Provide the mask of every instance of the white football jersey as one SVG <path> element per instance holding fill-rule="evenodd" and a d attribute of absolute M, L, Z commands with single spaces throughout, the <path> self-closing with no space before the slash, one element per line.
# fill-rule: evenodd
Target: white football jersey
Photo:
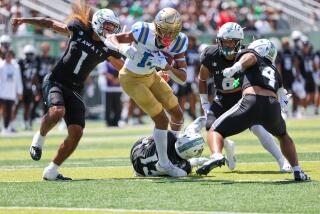
<path fill-rule="evenodd" d="M 131 32 L 137 42 L 130 45 L 134 46 L 138 52 L 134 60 L 127 58 L 124 65 L 128 70 L 134 73 L 143 75 L 152 73 L 156 69 L 152 65 L 148 60 L 149 57 L 156 54 L 160 54 L 160 51 L 164 52 L 172 56 L 182 53 L 186 51 L 188 46 L 188 38 L 185 34 L 180 32 L 176 40 L 172 42 L 168 48 L 166 47 L 162 48 L 157 45 L 155 34 L 155 27 L 153 23 L 137 22 L 132 27 Z"/>

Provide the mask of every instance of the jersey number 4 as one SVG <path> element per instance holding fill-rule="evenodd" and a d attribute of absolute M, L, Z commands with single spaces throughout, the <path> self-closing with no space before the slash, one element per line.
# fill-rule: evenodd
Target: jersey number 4
<path fill-rule="evenodd" d="M 273 68 L 267 67 L 262 70 L 262 75 L 268 79 L 269 80 L 268 84 L 273 88 L 275 87 L 275 81 L 276 83 L 275 76 L 275 70 L 271 69 Z"/>

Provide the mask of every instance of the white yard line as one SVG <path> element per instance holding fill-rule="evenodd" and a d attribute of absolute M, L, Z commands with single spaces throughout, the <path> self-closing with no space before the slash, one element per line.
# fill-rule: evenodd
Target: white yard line
<path fill-rule="evenodd" d="M 90 162 L 86 163 L 82 161 L 80 162 L 76 162 L 64 164 L 65 168 L 102 168 L 123 168 L 130 167 L 131 169 L 131 165 L 127 166 L 85 166 L 70 166 L 73 165 L 82 165 L 87 164 Z M 3 170 L 25 170 L 38 168 L 42 168 L 45 166 L 33 165 L 18 165 L 12 166 L 8 165 L 6 166 L 0 166 L 0 169 Z M 240 162 L 242 163 L 237 163 L 237 165 L 252 165 L 271 164 L 278 164 L 275 162 Z M 319 163 L 320 161 L 300 161 L 298 162 L 305 163 Z M 109 162 L 108 160 L 104 160 L 103 162 Z"/>
<path fill-rule="evenodd" d="M 183 214 L 227 214 L 240 213 L 238 212 L 219 212 L 199 211 L 191 211 L 171 210 L 145 210 L 129 209 L 125 209 L 105 208 L 81 208 L 71 207 L 67 208 L 55 207 L 23 207 L 14 206 L 10 207 L 0 207 L 0 211 L 1 209 L 16 210 L 22 209 L 29 210 L 43 210 L 64 211 L 77 211 L 98 212 L 107 212 L 122 213 L 126 213 L 130 212 L 135 213 L 171 213 L 176 214 L 174 213 Z"/>

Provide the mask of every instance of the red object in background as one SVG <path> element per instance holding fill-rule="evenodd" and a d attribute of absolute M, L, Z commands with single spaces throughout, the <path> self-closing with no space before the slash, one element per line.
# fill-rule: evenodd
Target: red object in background
<path fill-rule="evenodd" d="M 227 11 L 221 11 L 219 14 L 217 22 L 219 28 L 224 24 L 228 22 L 237 22 L 236 17 L 232 15 L 229 15 L 231 14 Z"/>

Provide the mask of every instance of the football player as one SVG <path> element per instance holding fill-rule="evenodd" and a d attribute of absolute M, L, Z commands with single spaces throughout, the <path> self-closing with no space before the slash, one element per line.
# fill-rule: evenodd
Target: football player
<path fill-rule="evenodd" d="M 170 131 L 168 131 L 167 139 L 168 143 L 167 153 L 169 158 L 172 163 L 186 172 L 186 174 L 190 174 L 192 170 L 192 167 L 196 166 L 201 165 L 209 159 L 205 158 L 199 158 L 203 150 L 204 146 L 204 140 L 199 131 L 205 126 L 205 117 L 199 117 L 192 123 L 187 127 L 183 135 L 178 138 Z M 151 176 L 166 175 L 162 172 L 157 170 L 156 165 L 158 161 L 158 156 L 154 139 L 152 136 L 150 136 L 138 140 L 133 146 L 131 150 L 130 156 L 131 162 L 133 166 L 134 174 L 138 176 Z"/>
<path fill-rule="evenodd" d="M 50 29 L 70 37 L 68 47 L 64 54 L 58 62 L 53 68 L 52 72 L 47 75 L 43 81 L 44 101 L 49 109 L 42 119 L 40 129 L 34 136 L 30 149 L 30 154 L 33 160 L 40 160 L 42 152 L 42 147 L 47 134 L 56 124 L 63 117 L 67 123 L 68 134 L 66 138 L 59 148 L 52 162 L 44 169 L 43 176 L 44 180 L 71 180 L 71 178 L 65 177 L 60 174 L 58 170 L 61 165 L 73 152 L 76 148 L 82 135 L 85 124 L 85 106 L 81 95 L 85 80 L 96 65 L 106 60 L 110 61 L 116 69 L 120 69 L 123 65 L 120 54 L 107 48 L 101 40 L 109 34 L 118 33 L 121 27 L 119 19 L 110 9 L 103 9 L 99 10 L 93 14 L 93 10 L 81 0 L 73 6 L 74 11 L 70 17 L 70 21 L 66 24 L 50 19 L 41 17 L 31 18 L 19 18 L 13 19 L 13 26 L 26 23 Z"/>
<path fill-rule="evenodd" d="M 113 48 L 120 52 L 127 57 L 124 67 L 120 70 L 119 75 L 120 84 L 124 90 L 136 103 L 139 107 L 151 117 L 155 124 L 153 135 L 156 145 L 159 160 L 156 165 L 157 170 L 173 177 L 183 176 L 187 175 L 185 171 L 173 165 L 167 155 L 167 137 L 169 120 L 165 112 L 166 109 L 170 116 L 170 125 L 173 132 L 177 137 L 183 124 L 183 113 L 178 103 L 177 98 L 173 93 L 172 90 L 165 80 L 158 74 L 156 68 L 160 69 L 169 74 L 170 78 L 182 85 L 186 79 L 186 66 L 185 54 L 188 44 L 188 39 L 186 35 L 180 32 L 182 28 L 182 23 L 180 14 L 174 8 L 164 8 L 158 12 L 153 23 L 138 22 L 133 25 L 131 31 L 109 36 L 105 43 L 108 47 Z M 168 63 L 163 53 L 174 58 L 175 64 L 174 66 Z M 129 43 L 130 46 L 119 45 L 121 43 Z"/>
<path fill-rule="evenodd" d="M 302 171 L 299 165 L 295 145 L 287 132 L 285 122 L 281 115 L 281 109 L 286 109 L 288 102 L 287 91 L 283 88 L 281 75 L 277 70 L 274 65 L 277 53 L 277 50 L 272 42 L 266 39 L 260 39 L 251 43 L 246 50 L 241 51 L 236 58 L 236 63 L 229 68 L 223 69 L 223 76 L 229 78 L 240 75 L 242 79 L 241 83 L 242 97 L 232 108 L 220 116 L 213 124 L 211 133 L 214 139 L 213 153 L 215 158 L 206 162 L 202 167 L 197 170 L 197 174 L 206 174 L 220 162 L 224 159 L 222 153 L 224 138 L 237 134 L 254 125 L 261 124 L 267 130 L 279 139 L 282 152 L 285 156 L 293 168 L 295 181 L 307 181 L 311 178 Z"/>
<path fill-rule="evenodd" d="M 202 53 L 200 58 L 201 64 L 199 75 L 199 89 L 201 105 L 207 117 L 207 121 L 206 128 L 208 132 L 208 144 L 212 155 L 211 158 L 215 159 L 213 152 L 214 143 L 209 130 L 216 119 L 221 115 L 228 110 L 240 100 L 242 96 L 241 92 L 240 77 L 239 73 L 231 77 L 224 77 L 222 71 L 226 68 L 231 67 L 235 62 L 235 58 L 240 49 L 241 43 L 244 37 L 242 28 L 239 24 L 232 22 L 228 22 L 219 29 L 217 36 L 217 45 L 207 47 Z M 292 170 L 288 162 L 284 158 L 272 137 L 262 126 L 255 125 L 249 128 L 259 139 L 264 148 L 271 153 L 278 163 L 280 167 L 280 172 L 287 172 Z M 225 140 L 226 147 L 225 148 L 227 155 L 227 165 L 232 170 L 235 168 L 236 164 L 234 156 L 234 142 L 230 140 Z M 211 76 L 212 74 L 214 81 L 214 86 L 216 90 L 216 96 L 213 102 L 209 103 L 207 90 L 207 81 Z"/>

